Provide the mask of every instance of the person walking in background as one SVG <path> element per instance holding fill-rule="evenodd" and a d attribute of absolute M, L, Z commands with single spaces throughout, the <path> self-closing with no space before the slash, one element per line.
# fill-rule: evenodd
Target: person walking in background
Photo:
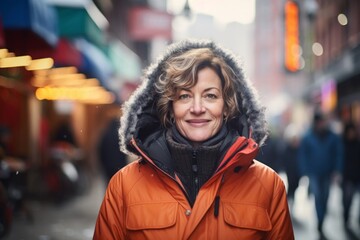
<path fill-rule="evenodd" d="M 294 209 L 293 208 L 295 197 L 295 192 L 299 185 L 299 182 L 301 177 L 299 169 L 298 158 L 298 153 L 300 142 L 300 137 L 298 132 L 293 124 L 291 124 L 286 127 L 284 134 L 284 139 L 283 144 L 279 151 L 279 157 L 282 168 L 286 174 L 288 185 L 287 191 L 288 201 L 290 206 L 290 210 Z"/>
<path fill-rule="evenodd" d="M 18 214 L 24 215 L 30 224 L 34 220 L 32 211 L 28 204 L 27 198 L 26 183 L 28 167 L 25 160 L 14 155 L 10 150 L 10 144 L 12 137 L 12 132 L 10 128 L 0 125 L 0 239 L 10 232 L 14 216 Z"/>
<path fill-rule="evenodd" d="M 320 239 L 326 239 L 326 238 L 323 232 L 323 224 L 327 209 L 327 204 L 330 190 L 331 180 L 339 181 L 339 176 L 341 176 L 343 164 L 343 147 L 341 138 L 337 135 L 329 128 L 327 116 L 320 111 L 315 111 L 313 118 L 313 122 L 311 127 L 301 140 L 298 157 L 300 172 L 302 176 L 308 176 L 310 191 L 314 196 L 315 200 L 315 207 L 317 215 L 318 224 L 317 228 L 320 235 Z"/>
<path fill-rule="evenodd" d="M 259 149 L 259 153 L 256 157 L 257 160 L 263 163 L 271 168 L 278 173 L 279 173 L 282 166 L 281 167 L 281 163 L 279 160 L 279 153 L 280 141 L 278 136 L 272 132 L 270 132 L 270 134 L 265 144 Z"/>
<path fill-rule="evenodd" d="M 343 134 L 344 152 L 344 165 L 342 183 L 342 191 L 343 209 L 344 225 L 347 230 L 349 226 L 350 208 L 353 201 L 354 195 L 360 188 L 360 142 L 357 131 L 356 126 L 350 122 L 345 125 Z M 359 224 L 360 222 L 360 214 L 359 216 Z"/>
<path fill-rule="evenodd" d="M 294 235 L 287 202 L 285 186 L 279 175 L 267 166 L 254 159 L 267 136 L 267 130 L 264 109 L 257 100 L 256 92 L 244 76 L 237 58 L 231 53 L 211 41 L 186 40 L 170 46 L 164 56 L 148 69 L 141 85 L 124 105 L 120 131 L 120 145 L 125 152 L 137 155 L 140 159 L 129 164 L 116 173 L 110 181 L 100 208 L 94 232 L 93 240 L 108 239 L 240 239 L 244 240 L 277 239 L 293 240 Z"/>
<path fill-rule="evenodd" d="M 67 118 L 63 118 L 65 119 L 62 119 L 58 126 L 55 130 L 51 139 L 51 143 L 53 144 L 60 143 L 66 143 L 74 147 L 77 147 L 78 145 L 74 135 L 74 133 L 70 120 Z"/>
<path fill-rule="evenodd" d="M 115 116 L 117 117 L 112 118 L 101 136 L 98 147 L 98 156 L 105 176 L 107 185 L 111 178 L 116 172 L 127 164 L 127 159 L 126 154 L 120 151 L 119 141 L 118 134 L 118 130 L 120 126 L 119 117 Z"/>

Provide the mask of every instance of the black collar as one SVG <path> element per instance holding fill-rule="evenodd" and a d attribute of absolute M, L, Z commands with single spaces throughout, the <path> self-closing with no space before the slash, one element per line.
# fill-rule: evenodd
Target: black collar
<path fill-rule="evenodd" d="M 199 144 L 199 146 L 211 146 L 215 145 L 224 140 L 224 139 L 228 133 L 227 126 L 226 128 L 225 123 L 220 130 L 219 132 L 209 139 Z M 171 127 L 171 134 L 174 141 L 178 143 L 184 144 L 190 146 L 194 146 L 191 142 L 180 134 L 175 125 Z"/>

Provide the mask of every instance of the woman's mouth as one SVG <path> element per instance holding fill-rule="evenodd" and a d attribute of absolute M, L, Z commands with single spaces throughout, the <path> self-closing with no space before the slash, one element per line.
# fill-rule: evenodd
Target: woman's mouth
<path fill-rule="evenodd" d="M 196 126 L 202 126 L 208 123 L 210 121 L 206 119 L 192 119 L 190 120 L 185 121 L 191 125 Z"/>

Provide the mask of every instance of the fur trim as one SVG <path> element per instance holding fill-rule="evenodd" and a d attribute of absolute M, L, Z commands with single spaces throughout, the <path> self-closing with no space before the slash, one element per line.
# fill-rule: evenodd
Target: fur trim
<path fill-rule="evenodd" d="M 250 82 L 245 77 L 239 60 L 234 54 L 211 41 L 205 40 L 185 40 L 170 45 L 164 55 L 146 69 L 141 85 L 136 89 L 129 99 L 123 105 L 123 114 L 121 118 L 121 126 L 119 130 L 120 146 L 121 150 L 126 153 L 131 153 L 132 151 L 129 147 L 129 143 L 135 132 L 138 120 L 141 118 L 144 108 L 152 102 L 154 98 L 154 93 L 153 84 L 161 73 L 162 67 L 167 59 L 170 57 L 194 48 L 202 48 L 206 47 L 211 49 L 218 55 L 222 57 L 225 61 L 234 71 L 237 78 L 234 80 L 236 91 L 241 97 L 242 102 L 238 104 L 242 109 L 242 113 L 245 114 L 247 123 L 250 128 L 252 133 L 251 137 L 260 145 L 263 145 L 267 137 L 268 133 L 265 117 L 265 108 L 261 106 L 257 93 Z"/>

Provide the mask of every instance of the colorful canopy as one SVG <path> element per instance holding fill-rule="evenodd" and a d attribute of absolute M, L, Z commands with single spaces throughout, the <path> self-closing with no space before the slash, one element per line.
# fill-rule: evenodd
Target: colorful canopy
<path fill-rule="evenodd" d="M 45 0 L 0 0 L 0 14 L 4 31 L 11 30 L 15 31 L 24 32 L 28 31 L 31 33 L 37 35 L 41 39 L 47 44 L 51 46 L 55 46 L 58 40 L 57 21 L 56 13 L 53 7 L 46 4 Z M 11 40 L 6 40 L 7 45 L 11 43 Z M 24 37 L 19 40 L 26 42 L 30 41 L 24 41 Z"/>

